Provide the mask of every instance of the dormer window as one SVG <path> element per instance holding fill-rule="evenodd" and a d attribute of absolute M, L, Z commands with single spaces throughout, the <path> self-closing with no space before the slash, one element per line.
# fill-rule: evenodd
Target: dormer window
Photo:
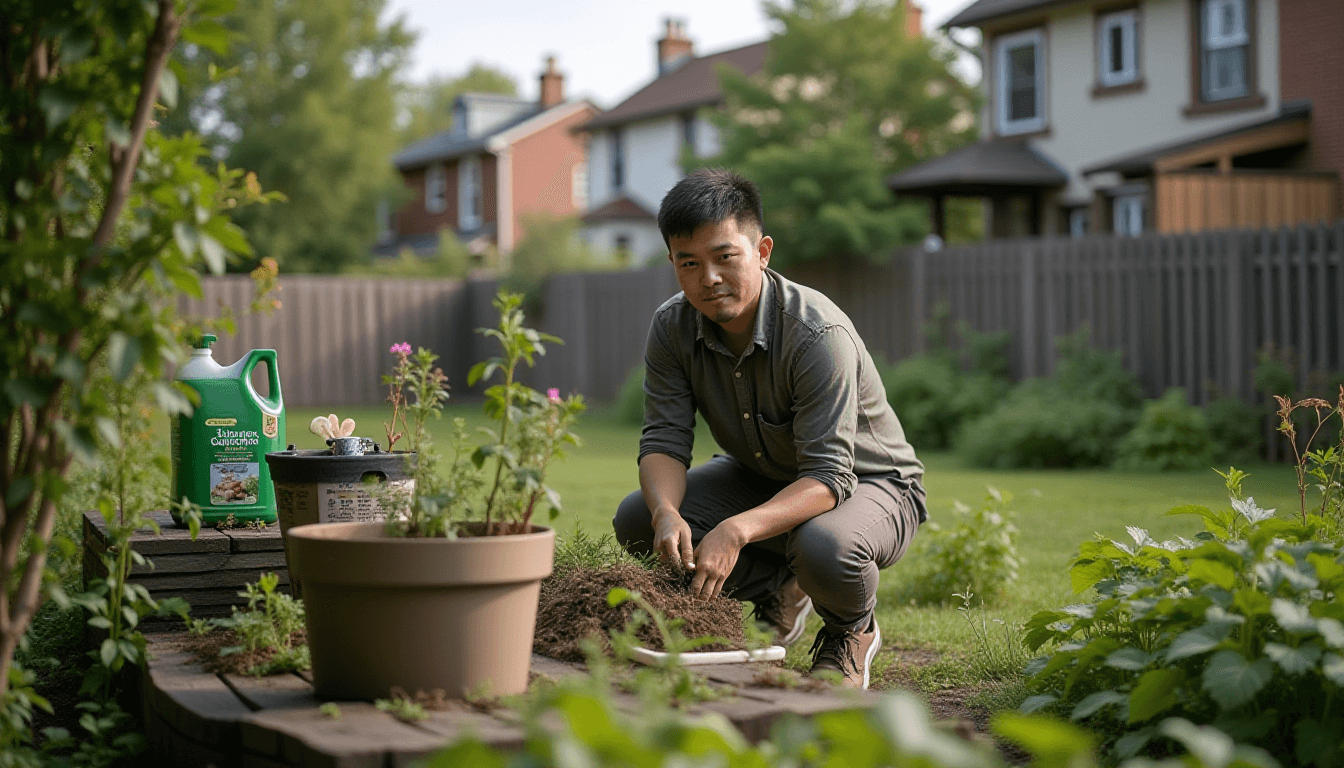
<path fill-rule="evenodd" d="M 482 191 L 480 158 L 474 155 L 463 158 L 458 165 L 458 183 L 459 193 L 458 230 L 463 231 L 473 231 L 482 225 Z"/>
<path fill-rule="evenodd" d="M 1044 43 L 1042 30 L 1035 29 L 1003 36 L 995 40 L 995 85 L 997 129 L 1000 135 L 1013 135 L 1043 130 L 1046 126 L 1044 80 Z"/>
<path fill-rule="evenodd" d="M 1135 8 L 1103 15 L 1098 20 L 1099 83 L 1103 87 L 1116 87 L 1137 82 L 1139 78 L 1138 49 L 1138 13 Z"/>
<path fill-rule="evenodd" d="M 425 210 L 429 213 L 440 213 L 446 209 L 446 185 L 447 187 L 445 168 L 441 163 L 427 167 L 425 178 Z"/>

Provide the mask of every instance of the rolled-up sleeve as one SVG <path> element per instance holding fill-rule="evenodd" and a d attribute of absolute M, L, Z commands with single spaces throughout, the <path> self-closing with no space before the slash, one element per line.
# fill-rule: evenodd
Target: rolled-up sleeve
<path fill-rule="evenodd" d="M 689 468 L 693 454 L 695 418 L 695 404 L 688 373 L 672 348 L 660 315 L 656 314 L 650 328 L 646 345 L 644 390 L 645 408 L 644 425 L 640 443 L 639 460 L 651 453 L 666 454 L 679 460 Z"/>
<path fill-rule="evenodd" d="M 821 331 L 812 343 L 800 351 L 793 369 L 793 428 L 798 467 L 797 478 L 812 477 L 829 487 L 835 495 L 837 505 L 847 500 L 857 487 L 857 478 L 854 472 L 854 446 L 858 415 L 860 351 L 846 327 L 831 325 Z"/>

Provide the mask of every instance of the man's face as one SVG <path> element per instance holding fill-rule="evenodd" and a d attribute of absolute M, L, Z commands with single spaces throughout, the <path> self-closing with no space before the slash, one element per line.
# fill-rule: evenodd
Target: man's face
<path fill-rule="evenodd" d="M 773 243 L 771 238 L 760 236 L 753 226 L 740 227 L 736 219 L 730 217 L 722 222 L 702 224 L 689 237 L 669 237 L 670 258 L 680 286 L 693 306 L 707 317 L 734 334 L 750 330 L 761 290 L 763 271 L 768 265 Z"/>

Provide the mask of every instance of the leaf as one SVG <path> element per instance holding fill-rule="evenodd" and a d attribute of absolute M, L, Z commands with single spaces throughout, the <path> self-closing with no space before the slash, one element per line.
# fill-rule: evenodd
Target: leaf
<path fill-rule="evenodd" d="M 1275 642 L 1267 642 L 1264 648 L 1266 655 L 1288 674 L 1293 675 L 1301 674 L 1314 669 L 1322 654 L 1321 647 L 1313 643 L 1308 643 L 1295 647 Z"/>
<path fill-rule="evenodd" d="M 88 619 L 87 624 L 95 628 L 102 629 L 111 629 L 111 622 L 106 616 L 95 616 Z"/>
<path fill-rule="evenodd" d="M 1168 649 L 1165 658 L 1169 662 L 1194 656 L 1209 652 L 1218 648 L 1231 632 L 1231 625 L 1224 623 L 1207 623 L 1197 628 L 1183 633 L 1176 638 Z"/>
<path fill-rule="evenodd" d="M 1103 708 L 1110 705 L 1127 703 L 1130 698 L 1128 694 L 1110 690 L 1093 692 L 1082 699 L 1072 710 L 1071 719 L 1076 721 L 1085 719 L 1095 714 Z"/>
<path fill-rule="evenodd" d="M 172 226 L 174 241 L 185 258 L 190 259 L 194 256 L 199 240 L 199 234 L 196 229 L 184 221 L 175 221 Z"/>
<path fill-rule="evenodd" d="M 1271 610 L 1274 617 L 1284 631 L 1296 634 L 1311 634 L 1317 632 L 1317 620 L 1312 617 L 1308 608 L 1283 598 L 1275 598 L 1272 603 Z"/>
<path fill-rule="evenodd" d="M 1232 709 L 1250 701 L 1273 678 L 1273 666 L 1268 658 L 1259 658 L 1252 664 L 1236 650 L 1221 650 L 1209 660 L 1203 675 L 1203 688 L 1225 709 Z"/>
<path fill-rule="evenodd" d="M 35 484 L 32 478 L 28 476 L 19 476 L 13 480 L 5 497 L 5 503 L 7 510 L 12 510 L 27 499 L 35 489 Z"/>
<path fill-rule="evenodd" d="M 1153 655 L 1136 648 L 1126 647 L 1112 653 L 1105 659 L 1104 665 L 1115 668 L 1132 671 L 1140 671 L 1146 668 L 1152 661 Z"/>
<path fill-rule="evenodd" d="M 178 80 L 176 74 L 171 67 L 164 67 L 159 80 L 159 96 L 161 101 L 167 108 L 172 109 L 176 107 L 178 99 Z"/>
<path fill-rule="evenodd" d="M 44 380 L 29 378 L 13 378 L 5 381 L 3 388 L 13 405 L 17 407 L 26 403 L 33 406 L 41 406 L 48 398 L 54 383 Z"/>
<path fill-rule="evenodd" d="M 1337 686 L 1344 687 L 1344 656 L 1333 653 L 1326 653 L 1322 659 L 1321 668 L 1323 675 L 1329 680 Z"/>
<path fill-rule="evenodd" d="M 1186 680 L 1186 674 L 1182 669 L 1152 669 L 1140 677 L 1130 696 L 1130 707 L 1128 723 L 1133 724 L 1145 721 L 1165 711 L 1178 703 L 1179 698 L 1175 690 Z"/>
<path fill-rule="evenodd" d="M 1030 714 L 1039 710 L 1057 701 L 1058 697 L 1052 694 L 1038 694 L 1027 698 L 1019 707 L 1018 711 L 1026 714 Z"/>
<path fill-rule="evenodd" d="M 1151 726 L 1130 732 L 1119 738 L 1114 745 L 1115 752 L 1120 758 L 1127 759 L 1136 755 L 1150 741 L 1155 733 L 1155 729 Z"/>
<path fill-rule="evenodd" d="M 194 44 L 207 48 L 213 52 L 222 55 L 227 53 L 232 34 L 228 28 L 215 21 L 206 19 L 185 27 L 182 31 L 182 41 Z"/>
<path fill-rule="evenodd" d="M 1297 722 L 1294 727 L 1295 742 L 1294 755 L 1301 764 L 1318 766 L 1318 768 L 1331 768 L 1339 765 L 1339 754 L 1341 747 L 1341 733 L 1344 729 L 1344 724 L 1337 720 L 1324 723 L 1314 719 L 1304 719 Z"/>
<path fill-rule="evenodd" d="M 37 101 L 45 116 L 48 130 L 54 129 L 64 123 L 80 106 L 83 100 L 80 94 L 60 84 L 49 84 L 41 88 Z"/>
<path fill-rule="evenodd" d="M 1099 560 L 1082 561 L 1076 562 L 1070 569 L 1070 581 L 1074 593 L 1079 594 L 1087 590 L 1103 579 L 1111 575 L 1113 569 L 1110 561 L 1098 559 Z"/>
<path fill-rule="evenodd" d="M 110 667 L 117 658 L 119 651 L 116 641 L 110 638 L 106 638 L 102 643 L 100 649 L 100 659 L 104 667 Z"/>
<path fill-rule="evenodd" d="M 623 588 L 617 587 L 609 591 L 607 597 L 607 602 L 609 606 L 615 607 L 629 600 L 639 594 Z"/>
<path fill-rule="evenodd" d="M 208 234 L 200 233 L 198 241 L 200 249 L 208 267 L 213 274 L 220 275 L 224 273 L 226 265 L 226 250 L 215 238 Z"/>
<path fill-rule="evenodd" d="M 1317 628 L 1327 645 L 1334 648 L 1344 648 L 1344 624 L 1336 619 L 1327 617 L 1317 619 Z"/>
<path fill-rule="evenodd" d="M 131 374 L 141 359 L 142 351 L 141 345 L 139 340 L 119 331 L 110 335 L 108 343 L 108 358 L 112 374 L 117 382 L 124 382 Z"/>
<path fill-rule="evenodd" d="M 1011 712 L 1001 712 L 991 719 L 991 729 L 993 733 L 1020 746 L 1034 757 L 1032 765 L 1047 766 L 1084 765 L 1090 763 L 1097 739 L 1088 732 L 1076 726 L 1043 715 L 1027 715 Z M 976 764 L 969 761 L 962 764 Z"/>
<path fill-rule="evenodd" d="M 1233 589 L 1236 583 L 1236 571 L 1230 566 L 1222 562 L 1203 558 L 1196 558 L 1189 561 L 1189 569 L 1188 574 L 1191 580 L 1195 580 L 1213 584 L 1228 590 Z"/>
<path fill-rule="evenodd" d="M 1181 718 L 1169 718 L 1158 725 L 1160 733 L 1178 742 L 1205 768 L 1225 768 L 1232 762 L 1235 752 L 1235 743 L 1228 735 L 1211 726 L 1200 726 Z"/>

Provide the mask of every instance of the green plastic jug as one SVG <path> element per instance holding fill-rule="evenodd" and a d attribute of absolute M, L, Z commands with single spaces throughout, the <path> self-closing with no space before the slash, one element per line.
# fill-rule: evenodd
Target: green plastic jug
<path fill-rule="evenodd" d="M 204 525 L 214 525 L 232 516 L 236 524 L 257 520 L 269 523 L 277 520 L 274 491 L 265 454 L 285 449 L 285 416 L 274 349 L 254 350 L 227 367 L 215 362 L 210 345 L 217 337 L 206 334 L 196 346 L 189 361 L 178 370 L 176 377 L 200 393 L 200 402 L 191 416 L 175 416 L 171 425 L 172 499 L 186 498 L 202 508 Z M 250 375 L 258 364 L 266 363 L 270 396 L 263 397 L 251 384 Z M 180 524 L 178 513 L 174 511 L 174 519 Z"/>

